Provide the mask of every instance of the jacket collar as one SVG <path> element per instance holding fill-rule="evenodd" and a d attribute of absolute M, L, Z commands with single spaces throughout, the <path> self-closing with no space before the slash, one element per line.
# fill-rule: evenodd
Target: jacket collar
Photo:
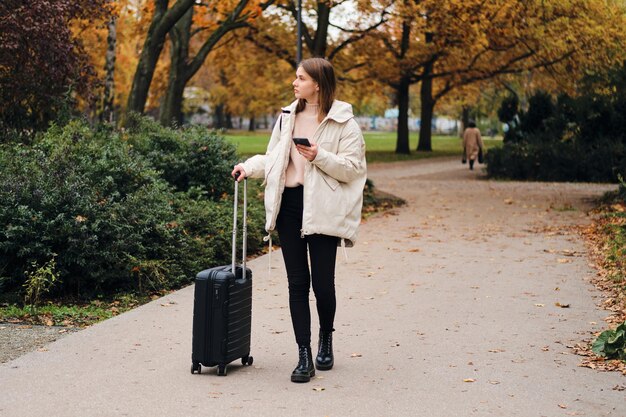
<path fill-rule="evenodd" d="M 338 123 L 344 123 L 354 117 L 352 106 L 348 103 L 338 100 L 334 100 L 333 104 L 328 114 L 325 119 L 330 119 L 335 121 Z M 295 115 L 295 111 L 298 103 L 297 99 L 288 106 L 282 108 L 283 113 L 289 113 Z"/>

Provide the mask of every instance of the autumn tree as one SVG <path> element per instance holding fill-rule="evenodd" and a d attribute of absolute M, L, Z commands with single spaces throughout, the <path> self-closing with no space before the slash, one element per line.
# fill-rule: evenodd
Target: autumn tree
<path fill-rule="evenodd" d="M 567 2 L 552 0 L 539 0 L 524 2 L 511 2 L 504 0 L 447 0 L 443 1 L 425 0 L 405 1 L 380 5 L 388 11 L 390 18 L 361 48 L 361 56 L 366 56 L 371 75 L 385 82 L 395 90 L 400 113 L 399 117 L 396 153 L 409 153 L 408 130 L 408 93 L 410 85 L 421 82 L 421 122 L 419 150 L 431 150 L 430 125 L 435 105 L 440 98 L 454 89 L 467 84 L 492 79 L 501 75 L 519 73 L 540 68 L 551 68 L 562 64 L 588 61 L 588 55 L 595 55 L 594 46 L 602 51 L 609 50 L 609 40 L 604 37 L 607 25 L 612 31 L 618 28 L 619 8 L 614 4 L 603 1 L 571 0 Z"/>
<path fill-rule="evenodd" d="M 192 8 L 196 0 L 178 0 L 168 9 L 169 0 L 154 0 L 145 11 L 151 15 L 150 25 L 147 31 L 137 66 L 134 75 L 126 110 L 141 113 L 145 112 L 144 111 L 149 91 L 157 64 L 165 43 L 167 35 L 177 22 Z"/>
<path fill-rule="evenodd" d="M 368 1 L 349 2 L 344 0 L 320 1 L 304 0 L 303 4 L 302 17 L 302 39 L 305 52 L 310 56 L 326 58 L 331 61 L 335 62 L 340 54 L 354 44 L 360 41 L 383 24 L 386 19 L 386 9 L 379 11 L 371 8 Z M 287 62 L 295 69 L 297 65 L 296 58 L 296 44 L 297 2 L 293 0 L 283 0 L 279 1 L 251 25 L 251 29 L 246 38 L 254 43 L 257 47 Z M 370 13 L 367 19 L 359 19 L 355 7 L 367 9 Z M 350 64 L 341 70 L 346 73 L 353 68 Z M 330 37 L 330 31 L 334 31 L 336 36 Z"/>
<path fill-rule="evenodd" d="M 117 39 L 117 11 L 114 11 L 109 18 L 107 25 L 107 48 L 105 56 L 105 73 L 104 88 L 102 100 L 102 108 L 100 116 L 100 119 L 109 123 L 113 122 L 114 116 L 114 97 L 115 91 L 114 87 L 115 71 L 115 66 Z M 109 4 L 113 4 L 113 0 L 109 0 Z"/>
<path fill-rule="evenodd" d="M 479 43 L 473 49 L 467 48 L 445 56 L 437 69 L 441 76 L 437 78 L 438 89 L 430 96 L 432 107 L 443 97 L 456 89 L 478 84 L 477 88 L 482 89 L 495 82 L 507 87 L 506 81 L 521 76 L 528 80 L 534 79 L 534 89 L 545 89 L 555 92 L 572 92 L 583 74 L 612 66 L 624 56 L 623 44 L 626 34 L 624 30 L 624 8 L 605 1 L 543 2 L 526 2 L 522 7 L 508 10 L 501 8 L 485 16 L 491 24 L 478 39 Z M 515 13 L 527 16 L 522 25 L 517 25 L 518 34 L 512 36 L 503 32 L 507 27 L 508 16 Z M 472 104 L 472 100 L 466 100 L 464 108 Z M 429 97 L 422 97 L 422 101 L 428 101 Z"/>
<path fill-rule="evenodd" d="M 211 54 L 207 62 L 190 82 L 190 86 L 200 88 L 207 93 L 206 102 L 210 103 L 214 110 L 215 120 L 214 127 L 227 127 L 226 115 L 233 114 L 249 118 L 250 122 L 249 128 L 253 130 L 258 117 L 278 113 L 281 106 L 293 97 L 291 83 L 294 77 L 293 70 L 289 64 L 269 54 L 260 54 L 255 46 L 248 42 L 241 42 L 240 38 L 234 32 L 218 45 Z"/>
<path fill-rule="evenodd" d="M 95 80 L 93 70 L 79 39 L 74 36 L 71 29 L 71 22 L 79 18 L 97 19 L 106 13 L 102 0 L 57 0 L 53 1 L 35 0 L 24 2 L 20 0 L 5 0 L 0 3 L 0 122 L 6 126 L 22 129 L 45 128 L 67 101 L 71 91 L 77 91 L 87 95 Z"/>
<path fill-rule="evenodd" d="M 203 3 L 189 9 L 170 31 L 171 46 L 170 50 L 171 60 L 168 86 L 160 110 L 160 122 L 164 125 L 182 125 L 182 105 L 184 88 L 192 77 L 198 72 L 210 53 L 224 36 L 234 30 L 245 27 L 266 8 L 273 3 L 273 0 L 263 2 L 244 0 L 234 1 L 215 1 Z"/>
<path fill-rule="evenodd" d="M 108 15 L 96 20 L 88 19 L 79 19 L 71 25 L 76 38 L 80 38 L 96 76 L 101 82 L 90 91 L 98 100 L 88 100 L 79 95 L 78 108 L 92 120 L 114 121 L 124 112 L 127 102 L 139 56 L 146 32 L 151 20 L 150 12 L 143 7 L 144 3 L 133 0 L 107 0 L 107 6 L 110 11 Z M 162 58 L 157 65 L 147 100 L 147 105 L 162 93 L 166 85 L 167 69 L 166 63 Z"/>

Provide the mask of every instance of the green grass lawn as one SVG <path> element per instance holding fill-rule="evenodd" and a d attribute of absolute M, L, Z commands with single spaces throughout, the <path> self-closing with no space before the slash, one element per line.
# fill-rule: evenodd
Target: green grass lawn
<path fill-rule="evenodd" d="M 366 142 L 368 162 L 388 162 L 446 156 L 461 156 L 462 150 L 461 138 L 454 136 L 433 136 L 432 141 L 433 152 L 417 152 L 418 132 L 411 132 L 410 137 L 411 155 L 403 155 L 395 154 L 396 132 L 365 132 L 364 137 Z M 269 140 L 270 132 L 230 131 L 224 134 L 226 139 L 237 147 L 238 153 L 242 158 L 252 155 L 265 152 Z M 501 139 L 484 139 L 486 149 L 503 145 Z"/>

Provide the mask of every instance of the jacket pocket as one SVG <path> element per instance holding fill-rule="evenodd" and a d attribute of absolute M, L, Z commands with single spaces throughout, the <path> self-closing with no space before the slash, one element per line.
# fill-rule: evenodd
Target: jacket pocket
<path fill-rule="evenodd" d="M 319 171 L 321 176 L 326 184 L 334 191 L 336 190 L 339 185 L 339 181 L 332 177 L 324 173 L 320 170 Z"/>

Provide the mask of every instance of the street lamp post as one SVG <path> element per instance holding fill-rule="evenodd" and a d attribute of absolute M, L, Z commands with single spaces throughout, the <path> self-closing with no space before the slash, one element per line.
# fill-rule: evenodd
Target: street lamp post
<path fill-rule="evenodd" d="M 296 59 L 298 65 L 301 62 L 302 58 L 302 0 L 298 0 L 297 17 L 297 54 Z"/>

